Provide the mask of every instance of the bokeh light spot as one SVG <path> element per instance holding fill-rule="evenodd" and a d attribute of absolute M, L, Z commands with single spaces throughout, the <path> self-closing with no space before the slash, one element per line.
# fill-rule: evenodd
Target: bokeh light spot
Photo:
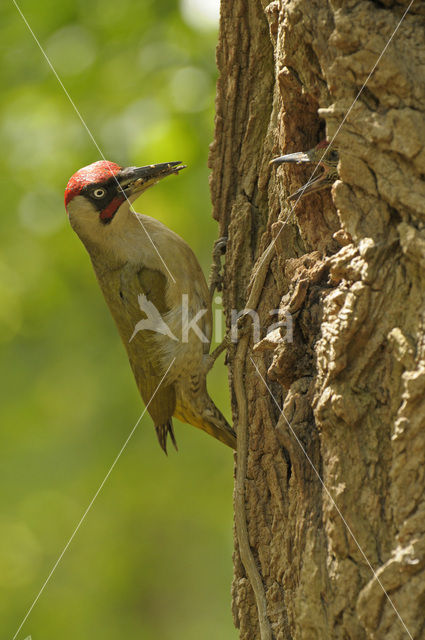
<path fill-rule="evenodd" d="M 183 17 L 187 24 L 196 29 L 215 29 L 218 25 L 220 10 L 220 0 L 202 0 L 200 3 L 199 0 L 181 0 L 180 5 L 180 9 Z"/>
<path fill-rule="evenodd" d="M 57 191 L 51 190 L 47 188 L 40 188 L 40 190 L 34 191 L 30 191 L 24 194 L 19 203 L 19 215 L 22 225 L 35 234 L 40 236 L 49 235 L 55 232 L 64 225 L 65 221 L 64 206 L 62 198 Z"/>
<path fill-rule="evenodd" d="M 172 77 L 170 83 L 170 96 L 175 106 L 179 111 L 186 112 L 195 112 L 203 110 L 209 102 L 210 96 L 210 80 L 207 74 L 199 68 L 193 67 L 184 67 L 176 72 Z"/>
<path fill-rule="evenodd" d="M 96 56 L 95 45 L 93 39 L 88 31 L 81 27 L 76 25 L 70 25 L 55 32 L 49 39 L 46 44 L 46 52 L 59 75 L 74 75 L 82 72 L 93 64 Z"/>

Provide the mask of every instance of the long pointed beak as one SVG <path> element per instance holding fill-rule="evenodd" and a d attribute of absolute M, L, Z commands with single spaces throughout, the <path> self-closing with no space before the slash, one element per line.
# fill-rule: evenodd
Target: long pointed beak
<path fill-rule="evenodd" d="M 292 200 L 297 198 L 301 198 L 305 195 L 330 187 L 338 178 L 337 166 L 338 164 L 338 153 L 336 149 L 327 152 L 328 142 L 324 140 L 315 147 L 305 152 L 302 151 L 288 154 L 275 158 L 269 163 L 272 165 L 279 165 L 287 162 L 299 164 L 304 163 L 311 163 L 315 165 L 320 165 L 321 173 L 315 178 L 308 182 L 295 192 L 288 196 L 286 200 Z"/>
<path fill-rule="evenodd" d="M 290 163 L 295 163 L 299 164 L 302 163 L 311 162 L 311 158 L 309 156 L 307 152 L 296 152 L 294 153 L 286 154 L 271 160 L 270 164 L 279 165 L 287 162 Z"/>
<path fill-rule="evenodd" d="M 137 193 L 143 191 L 163 178 L 173 174 L 177 174 L 183 169 L 187 167 L 179 161 L 173 161 L 173 162 L 154 164 L 141 167 L 129 167 L 122 170 L 116 176 L 124 192 L 128 195 Z"/>

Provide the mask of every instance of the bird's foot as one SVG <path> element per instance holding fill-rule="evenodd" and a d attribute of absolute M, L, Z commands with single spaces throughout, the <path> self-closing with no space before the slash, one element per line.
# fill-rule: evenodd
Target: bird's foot
<path fill-rule="evenodd" d="M 221 258 L 225 254 L 227 243 L 227 237 L 222 237 L 215 241 L 212 254 L 212 262 L 209 279 L 209 285 L 210 299 L 212 299 L 215 291 L 222 291 L 223 280 Z"/>
<path fill-rule="evenodd" d="M 209 354 L 205 358 L 205 375 L 209 372 L 218 358 L 223 352 L 228 350 L 231 346 L 235 346 L 241 338 L 245 335 L 250 331 L 250 327 L 238 322 L 236 330 L 232 330 L 225 335 L 221 343 Z"/>
<path fill-rule="evenodd" d="M 225 335 L 222 341 L 211 353 L 206 356 L 204 361 L 205 365 L 205 375 L 209 372 L 220 355 L 230 347 L 232 343 L 231 334 L 229 333 Z"/>

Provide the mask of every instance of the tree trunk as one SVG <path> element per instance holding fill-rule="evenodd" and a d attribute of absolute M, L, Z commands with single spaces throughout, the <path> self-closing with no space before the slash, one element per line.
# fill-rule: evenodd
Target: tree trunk
<path fill-rule="evenodd" d="M 215 140 L 210 153 L 212 199 L 221 235 L 228 236 L 223 297 L 228 327 L 233 309 L 253 308 L 260 316 L 261 336 L 244 332 L 228 356 L 234 420 L 238 435 L 235 494 L 234 619 L 242 639 L 425 639 L 425 182 L 425 3 L 416 0 L 399 27 L 372 76 L 367 78 L 409 5 L 406 0 L 283 0 L 267 3 L 256 0 L 223 0 L 217 57 L 219 70 Z M 285 165 L 277 169 L 268 164 L 277 155 L 311 148 L 326 136 L 330 141 L 338 130 L 339 178 L 330 189 L 304 196 L 292 209 L 285 198 L 308 180 L 314 168 L 308 165 Z M 293 332 L 279 329 L 265 337 L 272 309 L 280 309 L 279 316 Z M 366 80 L 358 100 L 348 111 Z M 249 328 L 249 317 L 240 322 Z"/>

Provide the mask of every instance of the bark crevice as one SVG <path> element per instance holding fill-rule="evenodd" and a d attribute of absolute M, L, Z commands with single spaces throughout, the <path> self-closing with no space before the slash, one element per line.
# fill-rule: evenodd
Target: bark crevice
<path fill-rule="evenodd" d="M 322 138 L 333 136 L 408 5 L 407 1 L 277 0 L 270 2 L 236 0 L 222 3 L 219 45 L 216 132 L 210 155 L 212 200 L 221 235 L 228 236 L 224 280 L 223 302 L 229 327 L 231 309 L 252 308 L 260 315 L 261 335 L 257 340 L 248 332 L 228 357 L 234 421 L 239 433 L 235 496 L 236 525 L 233 612 L 242 639 L 383 639 L 422 638 L 425 619 L 425 181 L 425 9 L 415 2 L 337 136 L 339 178 L 330 189 L 303 197 L 293 211 L 286 198 L 309 179 L 313 168 L 288 164 L 276 170 L 268 164 L 274 156 L 311 148 Z M 279 309 L 278 318 L 284 326 L 267 334 L 271 309 Z M 292 318 L 292 341 L 284 341 L 288 315 Z M 339 514 L 347 521 L 367 559 L 363 556 Z M 306 454 L 329 490 L 324 490 Z"/>

